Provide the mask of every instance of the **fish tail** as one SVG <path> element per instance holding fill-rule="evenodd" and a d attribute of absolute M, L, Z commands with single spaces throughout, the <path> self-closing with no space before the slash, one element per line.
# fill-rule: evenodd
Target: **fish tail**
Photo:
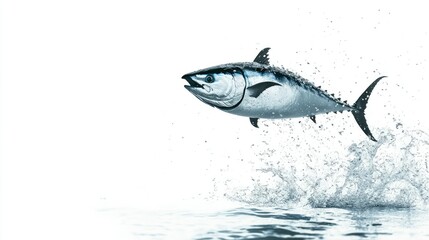
<path fill-rule="evenodd" d="M 365 134 L 373 141 L 377 141 L 373 136 L 367 124 L 367 122 L 365 116 L 365 111 L 370 95 L 374 88 L 380 80 L 386 77 L 387 76 L 382 76 L 378 78 L 370 85 L 368 87 L 360 96 L 356 102 L 353 105 L 354 110 L 352 110 L 352 113 L 356 121 Z"/>

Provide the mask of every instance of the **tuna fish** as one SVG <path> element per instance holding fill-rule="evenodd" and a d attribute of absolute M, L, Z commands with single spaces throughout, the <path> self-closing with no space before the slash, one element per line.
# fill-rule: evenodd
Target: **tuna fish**
<path fill-rule="evenodd" d="M 361 129 L 372 141 L 376 141 L 369 128 L 365 116 L 365 110 L 371 93 L 377 84 L 385 75 L 378 78 L 371 83 L 352 106 L 328 93 L 302 77 L 290 71 L 270 65 L 268 53 L 270 48 L 264 48 L 256 57 L 253 62 L 233 63 L 225 64 L 207 68 L 186 74 L 182 77 L 190 84 L 184 87 L 201 101 L 211 106 L 232 114 L 249 117 L 251 123 L 254 127 L 258 127 L 258 118 L 270 119 L 308 117 L 316 123 L 316 115 L 333 112 L 351 112 Z"/>

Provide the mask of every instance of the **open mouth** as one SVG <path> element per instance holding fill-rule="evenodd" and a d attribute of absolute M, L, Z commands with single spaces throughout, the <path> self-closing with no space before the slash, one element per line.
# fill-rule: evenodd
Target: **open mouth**
<path fill-rule="evenodd" d="M 190 85 L 185 85 L 185 88 L 203 88 L 203 85 L 202 85 L 191 79 L 191 77 L 187 75 L 184 75 L 182 78 L 186 80 L 189 84 Z"/>
<path fill-rule="evenodd" d="M 192 78 L 188 75 L 184 75 L 182 78 L 186 80 L 189 84 L 190 85 L 185 85 L 184 87 L 189 90 L 192 89 L 203 89 L 208 93 L 212 92 L 213 90 L 213 88 L 206 84 L 200 84 L 197 82 L 191 79 Z"/>

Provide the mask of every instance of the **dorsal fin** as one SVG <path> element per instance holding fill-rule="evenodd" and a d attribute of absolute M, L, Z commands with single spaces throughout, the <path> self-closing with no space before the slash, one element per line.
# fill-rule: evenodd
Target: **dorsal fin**
<path fill-rule="evenodd" d="M 261 50 L 254 60 L 253 62 L 260 63 L 260 64 L 269 65 L 269 59 L 268 50 L 269 52 L 270 48 L 263 48 L 265 49 Z"/>

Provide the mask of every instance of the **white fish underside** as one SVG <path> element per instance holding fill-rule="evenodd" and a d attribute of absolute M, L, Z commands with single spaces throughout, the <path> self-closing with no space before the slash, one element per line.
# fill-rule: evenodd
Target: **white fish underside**
<path fill-rule="evenodd" d="M 275 82 L 281 85 L 271 86 L 264 91 L 257 97 L 251 97 L 249 91 L 246 91 L 243 100 L 236 108 L 224 111 L 238 115 L 255 118 L 290 118 L 310 116 L 330 112 L 354 110 L 353 108 L 335 99 L 308 83 L 299 85 L 292 80 L 287 79 L 287 76 L 282 76 L 279 80 L 272 72 L 262 75 L 255 71 L 247 70 L 245 74 L 248 87 L 263 82 Z"/>

